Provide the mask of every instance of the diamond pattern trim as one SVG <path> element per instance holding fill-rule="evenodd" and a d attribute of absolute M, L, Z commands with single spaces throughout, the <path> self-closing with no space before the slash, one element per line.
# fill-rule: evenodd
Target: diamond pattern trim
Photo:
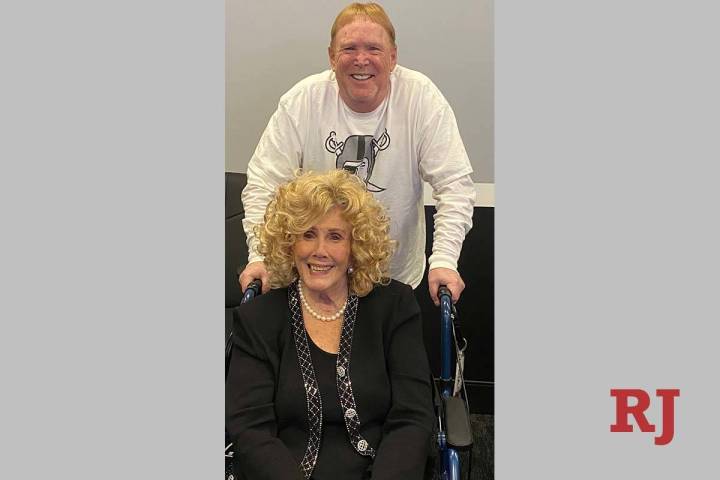
<path fill-rule="evenodd" d="M 288 287 L 288 298 L 291 315 L 291 327 L 306 395 L 309 429 L 309 435 L 305 453 L 301 462 L 300 466 L 305 478 L 309 479 L 315 466 L 318 456 L 322 431 L 322 402 L 311 358 L 307 335 L 304 325 L 296 281 Z"/>
<path fill-rule="evenodd" d="M 352 389 L 350 362 L 354 327 L 359 301 L 357 295 L 350 295 L 348 301 L 341 333 L 339 350 L 337 359 L 336 380 L 338 395 L 342 410 L 345 412 L 344 419 L 350 442 L 358 454 L 375 458 L 375 451 L 359 433 L 360 421 Z"/>

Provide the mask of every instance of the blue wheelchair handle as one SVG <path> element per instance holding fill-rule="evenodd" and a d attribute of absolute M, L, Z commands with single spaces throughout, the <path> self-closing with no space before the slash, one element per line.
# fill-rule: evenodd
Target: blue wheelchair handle
<path fill-rule="evenodd" d="M 445 285 L 441 285 L 438 290 L 438 296 L 440 303 L 440 318 L 441 322 L 440 331 L 441 367 L 442 393 L 442 397 L 448 397 L 452 395 L 451 385 L 452 371 L 452 347 L 453 343 L 452 322 L 452 295 L 449 289 Z M 443 480 L 460 480 L 460 459 L 456 450 L 443 443 L 441 450 L 441 460 L 443 467 Z"/>
<path fill-rule="evenodd" d="M 444 285 L 440 285 L 438 289 L 438 297 L 446 296 L 450 297 L 450 301 L 452 296 L 452 295 L 448 287 Z"/>
<path fill-rule="evenodd" d="M 242 298 L 241 303 L 244 303 L 250 300 L 260 293 L 262 288 L 262 281 L 259 279 L 253 279 L 250 283 L 244 292 Z"/>
<path fill-rule="evenodd" d="M 438 295 L 440 302 L 441 326 L 440 324 L 441 374 L 442 380 L 449 380 L 452 375 L 451 366 L 452 346 L 452 299 L 450 290 L 445 285 L 441 285 L 438 290 Z M 447 394 L 447 388 L 445 388 L 443 393 Z"/>

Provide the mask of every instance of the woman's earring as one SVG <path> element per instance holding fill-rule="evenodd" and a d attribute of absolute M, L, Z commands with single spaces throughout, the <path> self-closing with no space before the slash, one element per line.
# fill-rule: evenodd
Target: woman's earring
<path fill-rule="evenodd" d="M 354 272 L 354 268 L 351 266 L 349 266 L 347 271 L 348 275 L 350 275 Z"/>

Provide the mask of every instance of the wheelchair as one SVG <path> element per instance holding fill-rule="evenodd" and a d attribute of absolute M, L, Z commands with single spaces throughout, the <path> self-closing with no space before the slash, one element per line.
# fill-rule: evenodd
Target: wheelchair
<path fill-rule="evenodd" d="M 225 435 L 225 480 L 234 480 L 233 467 L 233 445 L 226 430 Z M 243 294 L 241 303 L 245 303 L 253 299 L 256 295 L 260 294 L 262 285 L 261 280 L 253 280 L 248 286 Z M 227 379 L 230 363 L 232 347 L 232 333 L 231 331 L 226 340 L 225 353 L 225 378 Z"/>
<path fill-rule="evenodd" d="M 425 476 L 425 480 L 461 480 L 461 461 L 460 452 L 471 450 L 473 439 L 469 418 L 469 409 L 463 375 L 463 365 L 464 351 L 467 343 L 459 331 L 456 311 L 451 299 L 451 292 L 444 286 L 440 286 L 438 294 L 440 305 L 440 323 L 441 364 L 440 379 L 432 378 L 434 408 L 437 420 L 432 438 L 432 454 L 427 463 Z M 233 459 L 232 444 L 226 431 L 225 436 L 225 480 L 234 480 L 232 463 Z M 253 280 L 243 294 L 242 303 L 249 301 L 262 291 L 260 280 Z M 232 346 L 230 333 L 226 342 L 226 377 L 227 377 Z M 470 478 L 472 455 L 468 455 L 467 478 Z M 452 373 L 453 357 L 455 358 L 455 377 Z M 462 348 L 458 343 L 458 336 L 463 341 Z"/>
<path fill-rule="evenodd" d="M 436 453 L 435 460 L 428 462 L 425 479 L 442 480 L 461 480 L 461 451 L 468 451 L 472 449 L 473 437 L 469 417 L 469 408 L 463 373 L 464 361 L 464 353 L 468 343 L 460 332 L 456 311 L 451 299 L 451 292 L 444 286 L 440 286 L 438 296 L 440 303 L 440 350 L 441 354 L 440 379 L 433 379 L 433 399 L 437 421 L 433 441 Z M 467 478 L 470 479 L 472 454 L 467 456 Z M 455 378 L 452 372 L 453 362 L 455 366 Z M 458 342 L 458 336 L 462 342 L 462 348 Z"/>

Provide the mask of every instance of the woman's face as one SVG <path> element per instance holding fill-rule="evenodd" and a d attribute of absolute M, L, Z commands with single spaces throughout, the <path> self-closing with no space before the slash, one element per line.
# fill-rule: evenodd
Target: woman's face
<path fill-rule="evenodd" d="M 339 208 L 335 207 L 305 232 L 298 237 L 293 247 L 293 251 L 295 264 L 306 293 L 328 295 L 334 299 L 344 296 L 348 289 L 347 271 L 349 266 L 351 249 L 351 238 L 352 230 L 351 225 L 343 218 Z"/>

